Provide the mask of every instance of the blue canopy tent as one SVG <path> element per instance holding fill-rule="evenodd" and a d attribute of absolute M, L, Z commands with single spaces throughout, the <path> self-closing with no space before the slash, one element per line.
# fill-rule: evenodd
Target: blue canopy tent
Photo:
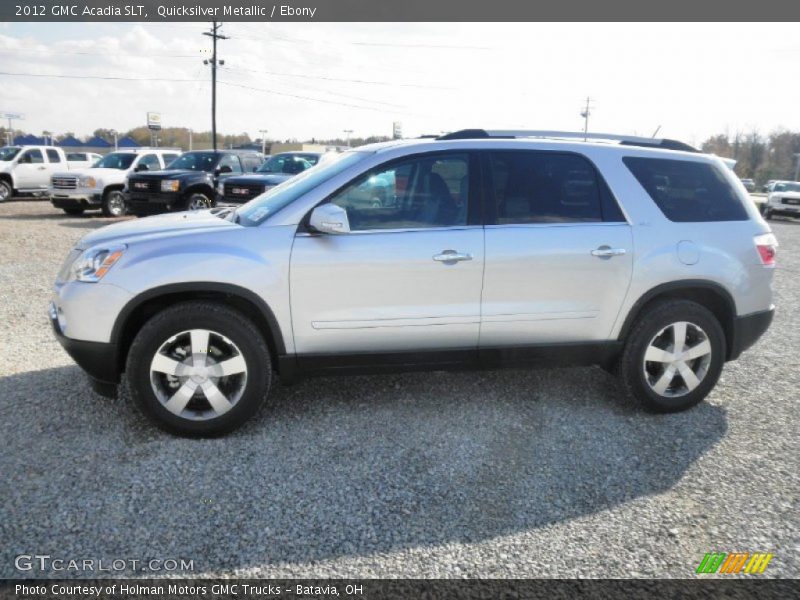
<path fill-rule="evenodd" d="M 105 149 L 112 148 L 113 144 L 110 143 L 104 139 L 97 136 L 94 136 L 83 144 L 84 147 L 91 148 L 98 148 Z"/>
<path fill-rule="evenodd" d="M 29 134 L 22 136 L 17 136 L 14 140 L 14 145 L 45 145 L 45 139 L 41 138 Z"/>
<path fill-rule="evenodd" d="M 84 144 L 74 137 L 73 136 L 69 136 L 60 141 L 56 142 L 56 145 L 66 148 L 76 148 L 83 147 Z"/>
<path fill-rule="evenodd" d="M 128 136 L 118 139 L 118 148 L 139 148 L 140 146 L 135 140 Z"/>

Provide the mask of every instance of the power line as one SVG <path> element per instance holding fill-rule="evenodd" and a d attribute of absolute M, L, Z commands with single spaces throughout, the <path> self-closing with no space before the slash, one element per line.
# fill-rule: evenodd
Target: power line
<path fill-rule="evenodd" d="M 157 81 L 180 82 L 190 82 L 205 81 L 202 79 L 187 79 L 165 78 L 133 78 L 125 77 L 105 76 L 49 74 L 17 73 L 13 72 L 0 71 L 0 75 L 4 75 L 20 77 L 48 78 L 71 79 L 100 80 L 125 81 Z"/>
<path fill-rule="evenodd" d="M 307 75 L 294 73 L 278 72 L 266 70 L 249 69 L 242 67 L 235 67 L 239 70 L 278 76 L 313 79 L 328 81 L 363 84 L 374 85 L 381 85 L 412 88 L 427 89 L 451 90 L 454 89 L 442 86 L 429 86 L 417 84 L 410 84 L 387 81 L 368 80 L 356 79 L 339 78 L 317 75 Z"/>

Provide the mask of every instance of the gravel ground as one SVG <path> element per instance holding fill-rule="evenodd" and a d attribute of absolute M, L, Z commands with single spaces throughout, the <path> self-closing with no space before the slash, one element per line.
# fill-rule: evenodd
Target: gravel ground
<path fill-rule="evenodd" d="M 211 576 L 308 577 L 688 577 L 707 551 L 769 551 L 775 554 L 765 576 L 800 577 L 798 412 L 800 328 L 800 222 L 774 221 L 781 245 L 776 284 L 779 312 L 767 336 L 737 362 L 729 363 L 708 401 L 687 413 L 662 416 L 645 415 L 625 401 L 615 380 L 597 368 L 450 374 L 438 373 L 311 380 L 291 388 L 279 388 L 256 418 L 237 433 L 216 441 L 171 438 L 145 423 L 124 398 L 111 402 L 92 393 L 83 375 L 52 337 L 45 314 L 52 281 L 65 253 L 82 234 L 109 221 L 93 215 L 70 219 L 43 201 L 16 201 L 0 205 L 0 403 L 2 502 L 0 509 L 0 577 L 16 577 L 12 558 L 19 554 L 49 554 L 55 558 L 138 559 L 193 558 L 195 574 Z"/>

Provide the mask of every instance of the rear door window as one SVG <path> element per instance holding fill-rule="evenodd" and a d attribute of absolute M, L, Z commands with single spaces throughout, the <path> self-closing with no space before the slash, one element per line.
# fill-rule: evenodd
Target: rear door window
<path fill-rule="evenodd" d="M 146 165 L 147 169 L 152 171 L 157 170 L 161 168 L 157 155 L 153 154 L 147 154 L 142 156 L 138 164 L 141 165 Z"/>
<path fill-rule="evenodd" d="M 50 163 L 60 163 L 61 159 L 59 154 L 57 150 L 53 149 L 47 149 L 46 151 L 47 153 L 48 159 Z"/>
<path fill-rule="evenodd" d="M 710 163 L 685 160 L 635 157 L 624 157 L 623 162 L 666 217 L 673 222 L 711 222 L 748 220 L 748 215 L 736 191 L 718 167 Z"/>
<path fill-rule="evenodd" d="M 544 223 L 562 223 L 611 221 L 616 222 L 625 220 L 604 183 L 598 176 L 592 164 L 585 158 L 576 154 L 536 151 L 494 151 L 489 153 L 489 187 L 492 191 L 487 222 L 502 225 Z"/>

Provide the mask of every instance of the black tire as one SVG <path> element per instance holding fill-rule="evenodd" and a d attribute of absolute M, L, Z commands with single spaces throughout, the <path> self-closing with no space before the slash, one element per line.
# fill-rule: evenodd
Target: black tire
<path fill-rule="evenodd" d="M 206 195 L 198 192 L 189 194 L 185 202 L 185 210 L 201 210 L 214 207 L 215 205 L 214 201 Z"/>
<path fill-rule="evenodd" d="M 11 186 L 8 182 L 4 180 L 0 180 L 0 203 L 9 200 L 13 197 L 13 190 Z"/>
<path fill-rule="evenodd" d="M 127 204 L 122 191 L 117 189 L 118 190 L 108 190 L 103 196 L 101 208 L 103 215 L 107 217 L 121 217 L 127 214 Z"/>
<path fill-rule="evenodd" d="M 83 215 L 85 209 L 82 207 L 71 207 L 69 208 L 65 208 L 61 209 L 68 215 L 73 216 Z"/>
<path fill-rule="evenodd" d="M 627 393 L 649 411 L 663 413 L 683 411 L 701 402 L 713 388 L 719 377 L 725 360 L 726 346 L 725 334 L 718 320 L 709 310 L 699 304 L 686 300 L 672 299 L 658 302 L 647 308 L 638 318 L 627 338 L 623 352 L 617 364 L 617 372 Z M 658 379 L 657 368 L 662 367 L 666 371 L 668 364 L 653 362 L 645 363 L 645 353 L 653 340 L 660 332 L 669 330 L 670 325 L 679 322 L 687 322 L 704 334 L 710 346 L 710 358 L 704 369 L 704 375 L 694 389 L 678 396 L 660 395 L 648 382 L 648 376 L 652 380 Z M 679 392 L 681 387 L 689 388 L 679 371 L 679 376 L 672 380 Z M 704 359 L 687 362 L 695 368 L 700 368 L 697 362 Z"/>
<path fill-rule="evenodd" d="M 270 353 L 267 344 L 252 321 L 237 311 L 217 303 L 196 301 L 178 304 L 161 311 L 147 321 L 137 334 L 129 350 L 126 366 L 127 381 L 131 396 L 137 407 L 158 427 L 171 433 L 191 437 L 210 437 L 222 435 L 239 427 L 257 411 L 264 401 L 270 389 L 272 378 Z M 223 414 L 202 420 L 192 420 L 171 412 L 165 407 L 164 400 L 159 399 L 154 388 L 158 384 L 151 382 L 151 364 L 162 345 L 175 335 L 194 329 L 206 329 L 221 335 L 237 347 L 246 365 L 246 377 L 241 394 L 228 411 Z M 203 392 L 196 391 L 190 402 L 204 402 Z M 222 390 L 225 377 L 216 382 Z"/>

